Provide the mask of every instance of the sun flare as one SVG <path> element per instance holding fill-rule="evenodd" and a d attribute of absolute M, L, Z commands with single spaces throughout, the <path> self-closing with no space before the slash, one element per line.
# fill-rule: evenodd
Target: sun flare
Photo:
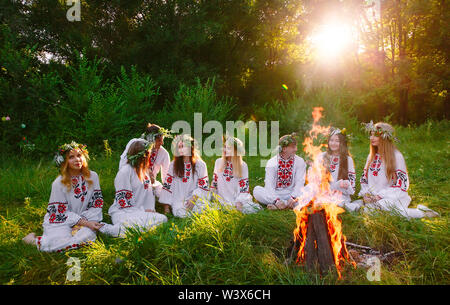
<path fill-rule="evenodd" d="M 343 54 L 351 46 L 354 41 L 354 38 L 352 32 L 351 27 L 345 24 L 335 23 L 331 23 L 320 26 L 310 37 L 311 44 L 317 55 L 321 58 L 326 59 L 335 58 Z"/>

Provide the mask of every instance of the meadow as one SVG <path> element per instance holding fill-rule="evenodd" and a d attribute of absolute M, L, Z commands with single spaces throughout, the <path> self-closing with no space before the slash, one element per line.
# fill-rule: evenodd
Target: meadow
<path fill-rule="evenodd" d="M 366 276 L 367 268 L 354 268 L 350 265 L 345 266 L 341 281 L 334 273 L 324 277 L 308 274 L 302 266 L 285 263 L 285 255 L 295 228 L 295 214 L 291 211 L 270 211 L 266 209 L 256 214 L 244 215 L 236 211 L 211 209 L 202 214 L 181 220 L 170 215 L 167 223 L 146 232 L 130 231 L 125 239 L 116 239 L 99 234 L 97 240 L 92 246 L 63 253 L 41 253 L 36 248 L 22 243 L 21 239 L 30 232 L 42 233 L 42 221 L 46 210 L 52 182 L 59 173 L 49 158 L 35 159 L 18 155 L 1 155 L 0 164 L 0 284 L 233 284 L 450 284 L 450 229 L 449 144 L 449 121 L 438 122 L 433 121 L 417 126 L 397 127 L 397 135 L 401 142 L 397 145 L 405 157 L 411 182 L 409 192 L 412 199 L 411 207 L 423 204 L 440 213 L 440 217 L 429 219 L 408 219 L 382 212 L 370 216 L 357 213 L 342 213 L 343 231 L 349 241 L 385 252 L 394 251 L 400 253 L 395 259 L 381 265 L 381 281 L 370 282 Z M 115 151 L 109 158 L 103 151 L 91 151 L 90 168 L 98 173 L 105 202 L 103 209 L 104 221 L 111 222 L 107 212 L 114 199 L 114 180 L 118 167 L 120 151 Z M 355 162 L 357 174 L 357 194 L 359 190 L 359 180 L 369 149 L 367 137 L 361 133 L 356 133 L 350 149 Z M 249 166 L 251 193 L 255 185 L 264 185 L 264 168 L 260 167 L 260 157 L 244 157 Z M 67 263 L 68 257 L 78 257 L 81 263 L 81 282 L 66 282 Z M 215 158 L 205 158 L 211 179 Z M 300 144 L 298 154 L 304 156 Z M 165 147 L 170 145 L 170 139 L 166 139 Z"/>

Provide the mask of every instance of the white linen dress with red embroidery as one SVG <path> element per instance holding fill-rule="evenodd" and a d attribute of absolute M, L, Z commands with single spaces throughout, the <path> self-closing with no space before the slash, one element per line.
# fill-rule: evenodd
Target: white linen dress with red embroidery
<path fill-rule="evenodd" d="M 158 173 L 161 172 L 161 181 L 165 181 L 166 174 L 167 174 L 170 162 L 170 158 L 169 154 L 166 149 L 162 145 L 158 149 L 154 148 L 152 149 L 150 159 L 150 172 L 153 173 L 153 177 L 155 177 L 155 182 L 153 186 L 155 193 L 155 195 L 159 198 L 162 188 L 162 183 L 156 180 Z M 132 143 L 136 141 L 145 141 L 140 138 L 135 138 L 130 140 L 121 156 L 119 166 L 119 171 L 122 166 L 128 163 L 127 154 L 128 150 Z"/>
<path fill-rule="evenodd" d="M 277 199 L 283 200 L 287 202 L 290 198 L 294 199 L 302 194 L 305 182 L 306 168 L 306 164 L 302 158 L 296 155 L 286 160 L 281 157 L 279 153 L 273 157 L 267 162 L 265 172 L 265 187 L 255 186 L 253 194 L 254 198 L 259 202 L 266 205 L 275 203 Z"/>
<path fill-rule="evenodd" d="M 261 209 L 261 206 L 253 202 L 252 197 L 249 191 L 248 166 L 243 160 L 242 165 L 242 177 L 237 177 L 233 175 L 233 166 L 231 161 L 226 161 L 223 171 L 220 171 L 224 161 L 222 157 L 216 160 L 214 170 L 213 179 L 211 183 L 211 191 L 218 196 L 216 197 L 220 203 L 234 207 L 235 207 L 237 202 L 242 203 L 242 212 L 246 214 L 254 213 Z"/>
<path fill-rule="evenodd" d="M 173 215 L 177 217 L 188 217 L 189 212 L 186 208 L 185 203 L 193 197 L 191 196 L 197 196 L 205 200 L 209 200 L 210 193 L 209 192 L 209 183 L 206 163 L 202 160 L 198 159 L 195 165 L 195 174 L 193 174 L 192 165 L 190 162 L 184 162 L 184 177 L 177 177 L 174 172 L 174 160 L 170 163 L 168 172 L 165 180 L 163 184 L 163 188 L 158 202 L 171 205 Z M 206 205 L 201 200 L 197 200 L 191 212 L 194 213 L 200 213 Z"/>
<path fill-rule="evenodd" d="M 396 176 L 395 180 L 388 180 L 385 173 L 385 165 L 379 154 L 376 154 L 373 161 L 367 169 L 367 165 L 370 155 L 368 157 L 366 161 L 366 167 L 363 171 L 360 181 L 361 187 L 359 194 L 362 197 L 367 194 L 377 195 L 383 198 L 374 203 L 364 204 L 362 200 L 353 201 L 345 207 L 352 211 L 358 210 L 361 206 L 365 206 L 368 210 L 377 209 L 396 212 L 405 217 L 412 218 L 421 218 L 425 216 L 423 210 L 407 208 L 412 200 L 408 194 L 409 180 L 404 157 L 397 149 L 395 152 L 396 168 L 395 172 Z"/>
<path fill-rule="evenodd" d="M 328 157 L 330 162 L 328 169 L 331 174 L 333 180 L 329 182 L 331 192 L 328 196 L 332 196 L 332 202 L 338 202 L 337 206 L 343 207 L 351 202 L 351 195 L 353 195 L 355 191 L 355 183 L 356 177 L 353 159 L 349 156 L 347 157 L 348 167 L 348 176 L 347 180 L 351 183 L 347 188 L 340 188 L 340 182 L 344 179 L 338 180 L 340 160 L 340 156 L 327 156 L 327 152 L 322 152 L 318 157 L 318 162 L 321 164 L 325 164 L 325 158 Z M 309 176 L 312 173 L 307 173 L 309 183 L 305 186 L 303 195 L 297 204 L 300 208 L 307 205 L 312 200 L 319 191 L 319 183 L 316 178 Z"/>
<path fill-rule="evenodd" d="M 356 180 L 356 176 L 354 163 L 353 159 L 349 156 L 347 158 L 348 168 L 347 166 L 348 172 L 348 176 L 347 180 L 351 183 L 347 188 L 341 188 L 339 183 L 343 180 L 338 180 L 339 172 L 340 160 L 340 156 L 329 156 L 330 160 L 329 170 L 331 174 L 333 179 L 330 183 L 330 188 L 332 191 L 336 191 L 340 192 L 340 195 L 342 204 L 338 204 L 339 206 L 343 206 L 346 204 L 351 202 L 351 197 L 349 197 L 355 193 L 356 183 L 355 185 Z M 324 152 L 318 157 L 323 160 L 326 156 L 326 152 Z"/>
<path fill-rule="evenodd" d="M 156 180 L 158 173 L 161 172 L 161 181 L 165 181 L 166 176 L 169 168 L 170 162 L 170 157 L 168 151 L 164 147 L 160 146 L 160 148 L 156 149 L 152 149 L 151 153 L 150 162 L 150 171 L 155 179 L 155 183 L 153 185 L 156 197 L 159 198 L 162 190 L 162 183 Z"/>
<path fill-rule="evenodd" d="M 69 192 L 66 186 L 61 183 L 62 176 L 58 176 L 52 184 L 52 188 L 46 214 L 45 213 L 43 224 L 43 235 L 37 237 L 36 242 L 38 250 L 48 252 L 61 251 L 78 248 L 96 240 L 96 233 L 87 227 L 83 227 L 72 236 L 72 227 L 76 225 L 81 218 L 91 221 L 101 222 L 102 218 L 103 199 L 98 176 L 94 171 L 90 171 L 90 178 L 93 183 L 90 187 L 83 175 L 73 176 L 71 178 L 72 185 Z"/>
<path fill-rule="evenodd" d="M 148 229 L 168 221 L 165 215 L 155 212 L 147 212 L 144 210 L 151 210 L 155 211 L 155 198 L 154 191 L 151 184 L 150 178 L 146 175 L 143 182 L 140 180 L 135 170 L 130 164 L 126 164 L 120 169 L 115 178 L 114 184 L 116 192 L 114 202 L 109 209 L 108 212 L 112 220 L 113 226 L 107 225 L 99 231 L 114 236 L 119 236 L 123 237 L 127 228 L 132 227 Z"/>

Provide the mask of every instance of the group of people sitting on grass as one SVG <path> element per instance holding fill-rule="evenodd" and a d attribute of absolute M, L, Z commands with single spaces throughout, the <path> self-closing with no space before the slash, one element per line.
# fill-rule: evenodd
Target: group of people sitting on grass
<path fill-rule="evenodd" d="M 314 194 L 311 182 L 305 185 L 307 174 L 307 166 L 304 160 L 297 155 L 297 142 L 295 134 L 282 136 L 279 140 L 279 151 L 266 164 L 264 186 L 254 186 L 253 197 L 249 190 L 249 169 L 241 157 L 246 153 L 242 140 L 228 136 L 223 137 L 222 157 L 216 160 L 211 185 L 209 181 L 206 163 L 200 157 L 193 138 L 185 134 L 176 136 L 172 143 L 173 161 L 163 146 L 165 137 L 171 137 L 169 130 L 150 123 L 141 137 L 130 140 L 120 158 L 119 169 L 114 181 L 115 189 L 115 199 L 108 211 L 112 224 L 102 222 L 103 197 L 97 173 L 88 168 L 89 155 L 85 145 L 74 142 L 60 146 L 54 160 L 61 174 L 53 181 L 50 198 L 44 219 L 42 236 L 31 233 L 24 237 L 23 242 L 37 246 L 40 251 L 53 252 L 77 248 L 95 241 L 97 232 L 116 237 L 124 237 L 128 228 L 148 229 L 168 221 L 166 214 L 171 213 L 176 217 L 186 217 L 194 213 L 200 213 L 209 205 L 213 203 L 236 209 L 246 214 L 257 212 L 262 209 L 261 204 L 272 210 L 294 209 L 304 204 L 305 194 Z M 352 201 L 350 196 L 354 194 L 356 177 L 354 163 L 348 151 L 348 136 L 344 130 L 332 128 L 328 136 L 327 150 L 319 155 L 319 160 L 330 174 L 329 188 L 339 199 L 339 205 L 350 211 L 368 211 L 376 209 L 395 212 L 409 218 L 434 217 L 439 214 L 421 204 L 415 209 L 408 208 L 411 199 L 408 194 L 409 180 L 404 157 L 396 148 L 393 126 L 382 122 L 375 124 L 371 123 L 365 124 L 370 136 L 370 150 L 360 181 L 361 187 L 360 200 Z M 163 206 L 164 214 L 156 212 L 155 205 L 156 198 Z M 160 172 L 162 183 L 155 179 Z"/>

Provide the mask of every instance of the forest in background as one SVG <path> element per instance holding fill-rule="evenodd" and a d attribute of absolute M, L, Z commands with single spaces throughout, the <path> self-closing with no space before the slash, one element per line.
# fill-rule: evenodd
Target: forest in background
<path fill-rule="evenodd" d="M 66 15 L 71 6 L 56 0 L 22 1 L 2 0 L 0 6 L 0 113 L 2 117 L 0 139 L 2 152 L 36 152 L 46 154 L 56 149 L 55 145 L 75 139 L 100 148 L 106 138 L 113 147 L 122 147 L 130 137 L 139 135 L 147 122 L 157 123 L 169 128 L 175 119 L 193 120 L 193 112 L 202 112 L 204 121 L 214 119 L 222 122 L 229 120 L 280 121 L 280 132 L 306 132 L 312 106 L 323 106 L 329 123 L 342 127 L 350 122 L 383 120 L 400 125 L 418 125 L 430 120 L 449 119 L 449 57 L 450 10 L 448 1 L 420 0 L 381 0 L 377 17 L 372 9 L 375 1 L 349 0 L 274 0 L 270 1 L 216 0 L 201 1 L 187 0 L 145 0 L 81 1 L 81 21 L 69 22 Z M 351 28 L 353 40 L 338 56 L 317 52 L 313 47 L 310 36 L 325 23 L 337 16 Z"/>

